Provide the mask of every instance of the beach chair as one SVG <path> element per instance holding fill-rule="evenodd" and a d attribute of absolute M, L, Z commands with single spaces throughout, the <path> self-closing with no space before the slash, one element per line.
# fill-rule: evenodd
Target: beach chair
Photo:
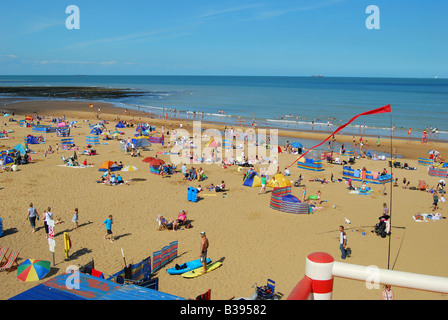
<path fill-rule="evenodd" d="M 1 247 L 0 250 L 0 266 L 2 265 L 4 260 L 6 260 L 6 254 L 9 249 L 5 247 Z"/>
<path fill-rule="evenodd" d="M 272 279 L 267 279 L 267 285 L 265 286 L 258 287 L 257 285 L 256 289 L 257 299 L 265 300 L 273 298 L 275 293 L 275 281 L 271 280 Z"/>
<path fill-rule="evenodd" d="M 17 260 L 19 253 L 20 252 L 11 251 L 8 260 L 5 264 L 0 267 L 0 271 L 5 271 L 9 272 L 14 265 L 18 266 Z"/>
<path fill-rule="evenodd" d="M 173 226 L 172 222 L 171 224 L 167 223 L 163 223 L 160 219 L 161 218 L 157 218 L 156 220 L 159 224 L 158 230 L 160 231 L 165 230 L 172 230 Z"/>

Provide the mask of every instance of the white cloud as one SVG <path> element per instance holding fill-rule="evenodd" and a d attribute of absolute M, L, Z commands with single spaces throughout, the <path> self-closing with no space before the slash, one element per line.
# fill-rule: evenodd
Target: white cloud
<path fill-rule="evenodd" d="M 75 64 L 82 65 L 100 65 L 105 66 L 116 65 L 119 63 L 116 61 L 99 61 L 101 62 L 93 61 L 86 61 L 66 60 L 59 60 L 55 59 L 57 60 L 41 60 L 27 61 L 28 63 L 44 65 L 51 65 L 49 64 L 55 65 L 59 64 L 64 65 L 77 65 Z"/>
<path fill-rule="evenodd" d="M 7 54 L 3 55 L 0 55 L 0 60 L 4 60 L 15 59 L 19 58 L 16 55 L 12 54 Z"/>

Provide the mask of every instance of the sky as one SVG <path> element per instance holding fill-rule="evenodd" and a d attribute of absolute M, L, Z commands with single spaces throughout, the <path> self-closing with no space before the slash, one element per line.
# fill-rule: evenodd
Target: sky
<path fill-rule="evenodd" d="M 143 0 L 94 0 L 18 0 L 0 2 L 0 75 L 227 75 L 270 76 L 306 76 L 322 74 L 327 76 L 394 77 L 448 78 L 448 21 L 446 17 L 448 1 L 444 0 L 253 0 L 167 0 L 163 1 Z M 79 7 L 79 29 L 69 29 L 66 22 L 74 23 L 71 12 L 65 13 L 70 4 Z M 369 20 L 374 12 L 365 10 L 371 5 L 376 5 L 379 10 L 379 19 Z M 379 29 L 366 28 L 366 21 L 379 23 Z"/>

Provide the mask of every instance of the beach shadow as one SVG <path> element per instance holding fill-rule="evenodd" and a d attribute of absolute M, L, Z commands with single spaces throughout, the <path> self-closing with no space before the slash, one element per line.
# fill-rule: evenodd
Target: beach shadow
<path fill-rule="evenodd" d="M 147 181 L 147 179 L 143 178 L 134 178 L 130 180 L 133 182 L 140 182 Z"/>
<path fill-rule="evenodd" d="M 225 261 L 225 257 L 221 257 L 220 259 L 215 262 L 219 262 L 223 263 Z"/>
<path fill-rule="evenodd" d="M 79 250 L 74 252 L 75 253 L 70 254 L 68 258 L 64 259 L 66 261 L 70 261 L 75 260 L 82 256 L 86 254 L 88 254 L 92 252 L 92 250 L 85 248 L 83 248 Z"/>
<path fill-rule="evenodd" d="M 114 240 L 117 240 L 123 237 L 129 236 L 133 234 L 129 233 L 126 233 L 128 234 L 119 235 L 114 237 Z"/>
<path fill-rule="evenodd" d="M 48 274 L 43 278 L 40 280 L 43 280 L 47 278 L 50 278 L 58 273 L 60 269 L 53 266 L 51 266 L 51 268 Z"/>
<path fill-rule="evenodd" d="M 3 236 L 6 236 L 11 235 L 18 232 L 18 229 L 14 227 L 15 228 L 10 228 L 3 231 Z"/>
<path fill-rule="evenodd" d="M 76 228 L 74 227 L 70 228 L 72 229 L 68 229 L 68 228 L 61 231 L 54 235 L 56 236 L 63 235 L 64 232 L 71 232 L 76 230 Z M 88 224 L 93 224 L 93 222 L 89 221 L 87 222 L 86 222 L 82 224 L 78 225 L 78 229 L 83 226 L 90 225 Z"/>
<path fill-rule="evenodd" d="M 86 222 L 82 224 L 78 225 L 78 228 L 91 224 L 93 224 L 93 222 L 89 221 L 87 222 Z M 70 230 L 77 230 L 74 228 L 72 229 Z"/>

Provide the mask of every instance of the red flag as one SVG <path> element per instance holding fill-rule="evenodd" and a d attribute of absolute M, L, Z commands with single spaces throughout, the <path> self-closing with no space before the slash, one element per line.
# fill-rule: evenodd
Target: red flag
<path fill-rule="evenodd" d="M 344 124 L 339 127 L 328 137 L 320 143 L 317 145 L 309 149 L 293 162 L 289 167 L 293 165 L 301 158 L 311 150 L 323 144 L 335 134 L 343 129 L 352 122 L 356 119 L 361 116 L 368 115 L 384 113 L 389 113 L 391 112 L 391 108 L 390 104 L 379 108 L 362 113 L 355 116 L 348 122 Z"/>
<path fill-rule="evenodd" d="M 409 136 L 411 133 L 411 128 L 409 128 L 408 133 Z"/>

